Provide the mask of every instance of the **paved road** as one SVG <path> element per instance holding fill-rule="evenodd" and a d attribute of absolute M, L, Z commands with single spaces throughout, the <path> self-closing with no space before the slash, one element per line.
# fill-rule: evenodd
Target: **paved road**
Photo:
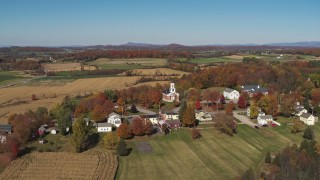
<path fill-rule="evenodd" d="M 244 110 L 235 110 L 237 111 L 233 111 L 233 116 L 244 124 L 246 124 L 254 128 L 254 126 L 257 126 L 258 124 L 252 122 L 247 116 L 243 115 L 239 115 L 238 113 L 247 112 Z"/>
<path fill-rule="evenodd" d="M 155 115 L 156 113 L 152 111 L 142 108 L 137 106 L 137 110 L 140 112 L 150 115 Z"/>

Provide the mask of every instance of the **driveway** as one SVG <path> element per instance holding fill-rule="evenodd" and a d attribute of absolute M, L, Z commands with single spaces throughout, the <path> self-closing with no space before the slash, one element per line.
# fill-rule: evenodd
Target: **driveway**
<path fill-rule="evenodd" d="M 246 124 L 254 128 L 254 126 L 258 126 L 258 124 L 252 122 L 247 116 L 243 115 L 239 115 L 238 113 L 242 113 L 247 111 L 243 110 L 235 110 L 237 111 L 233 111 L 233 116 L 244 124 Z"/>
<path fill-rule="evenodd" d="M 137 106 L 137 110 L 142 113 L 143 113 L 150 115 L 155 115 L 156 113 L 152 111 L 142 108 Z"/>

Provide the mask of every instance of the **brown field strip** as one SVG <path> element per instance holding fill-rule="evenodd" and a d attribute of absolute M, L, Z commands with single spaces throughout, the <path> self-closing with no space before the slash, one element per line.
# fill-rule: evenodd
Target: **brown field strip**
<path fill-rule="evenodd" d="M 116 156 L 110 152 L 101 152 L 97 151 L 95 152 L 89 152 L 78 154 L 69 153 L 63 152 L 55 153 L 51 152 L 43 153 L 32 153 L 25 156 L 12 162 L 11 163 L 0 176 L 0 179 L 68 179 L 114 179 L 118 165 L 118 161 Z"/>
<path fill-rule="evenodd" d="M 81 66 L 80 63 L 54 63 L 50 64 L 42 64 L 43 67 L 45 71 L 50 72 L 68 71 L 79 71 L 81 70 Z M 83 65 L 84 70 L 94 70 L 97 68 L 94 66 Z"/>

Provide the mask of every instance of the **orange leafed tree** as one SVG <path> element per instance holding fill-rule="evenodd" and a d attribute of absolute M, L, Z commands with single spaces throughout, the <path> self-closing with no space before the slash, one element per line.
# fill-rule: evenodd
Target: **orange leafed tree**
<path fill-rule="evenodd" d="M 226 114 L 231 115 L 233 114 L 233 110 L 235 105 L 234 105 L 233 101 L 230 101 L 227 105 L 225 110 L 226 112 Z"/>
<path fill-rule="evenodd" d="M 137 117 L 133 119 L 132 126 L 131 126 L 133 134 L 139 136 L 144 135 L 144 125 L 143 120 L 139 117 Z"/>
<path fill-rule="evenodd" d="M 127 124 L 126 123 L 122 123 L 117 129 L 117 134 L 120 138 L 127 139 L 131 138 L 133 136 L 131 127 Z"/>

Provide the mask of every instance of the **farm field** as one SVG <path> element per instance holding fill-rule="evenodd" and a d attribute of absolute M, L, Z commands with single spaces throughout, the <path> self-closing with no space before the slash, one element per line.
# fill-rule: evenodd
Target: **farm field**
<path fill-rule="evenodd" d="M 0 86 L 2 85 L 9 84 L 16 81 L 26 79 L 33 77 L 22 72 L 16 71 L 0 71 Z"/>
<path fill-rule="evenodd" d="M 229 56 L 225 56 L 223 57 L 218 57 L 202 58 L 194 58 L 190 60 L 189 61 L 193 63 L 199 64 L 203 64 L 218 63 L 237 63 L 242 62 L 242 58 L 239 58 L 243 56 L 235 56 L 237 57 Z M 186 61 L 186 59 L 180 59 L 180 61 Z"/>
<path fill-rule="evenodd" d="M 189 129 L 181 129 L 174 133 L 166 136 L 153 137 L 148 141 L 151 145 L 154 153 L 148 154 L 139 153 L 134 146 L 135 139 L 128 141 L 129 145 L 134 149 L 128 157 L 120 157 L 120 164 L 119 171 L 117 175 L 117 179 L 205 179 L 232 179 L 240 175 L 250 168 L 255 169 L 261 165 L 265 156 L 266 151 L 269 150 L 272 152 L 277 151 L 286 146 L 295 143 L 299 144 L 302 140 L 302 133 L 296 134 L 291 134 L 288 127 L 284 127 L 266 128 L 258 130 L 245 125 L 238 125 L 238 133 L 233 137 L 218 133 L 212 129 L 201 130 L 203 138 L 200 140 L 192 140 Z"/>
<path fill-rule="evenodd" d="M 69 153 L 63 152 L 56 153 L 51 152 L 41 153 L 33 153 L 26 155 L 21 158 L 14 161 L 9 165 L 1 175 L 0 173 L 0 179 L 68 179 L 114 179 L 118 165 L 118 161 L 116 156 L 110 152 L 103 152 L 94 151 L 78 154 Z"/>
<path fill-rule="evenodd" d="M 43 69 L 47 72 L 52 72 L 69 71 L 80 71 L 81 69 L 81 64 L 79 63 L 50 63 L 46 64 L 42 64 Z M 97 68 L 93 66 L 83 65 L 83 69 L 86 70 L 94 70 Z"/>
<path fill-rule="evenodd" d="M 133 70 L 134 74 L 143 75 L 174 75 L 172 74 L 181 76 L 185 74 L 190 74 L 190 73 L 182 71 L 166 68 L 156 68 L 154 69 L 137 69 Z"/>
<path fill-rule="evenodd" d="M 166 59 L 148 58 L 139 58 L 119 59 L 112 59 L 104 58 L 100 58 L 98 59 L 87 63 L 90 65 L 95 65 L 99 67 L 101 69 L 126 69 L 124 70 L 131 69 L 136 69 L 148 67 L 157 67 L 166 65 L 167 61 Z"/>
<path fill-rule="evenodd" d="M 105 78 L 97 78 L 81 79 L 71 82 L 65 84 L 60 86 L 55 85 L 53 86 L 26 86 L 12 87 L 4 88 L 0 89 L 0 106 L 2 106 L 0 109 L 0 124 L 5 123 L 7 118 L 2 116 L 5 114 L 8 114 L 16 112 L 23 112 L 26 110 L 36 108 L 42 106 L 51 107 L 55 102 L 60 102 L 62 98 L 68 95 L 69 96 L 73 97 L 77 95 L 82 95 L 85 93 L 94 93 L 108 89 L 118 89 L 125 88 L 134 84 L 139 77 L 109 77 Z M 17 105 L 9 105 L 13 102 L 17 102 L 18 101 L 26 101 L 26 103 Z M 32 94 L 34 94 L 40 99 L 35 101 L 31 101 Z"/>

